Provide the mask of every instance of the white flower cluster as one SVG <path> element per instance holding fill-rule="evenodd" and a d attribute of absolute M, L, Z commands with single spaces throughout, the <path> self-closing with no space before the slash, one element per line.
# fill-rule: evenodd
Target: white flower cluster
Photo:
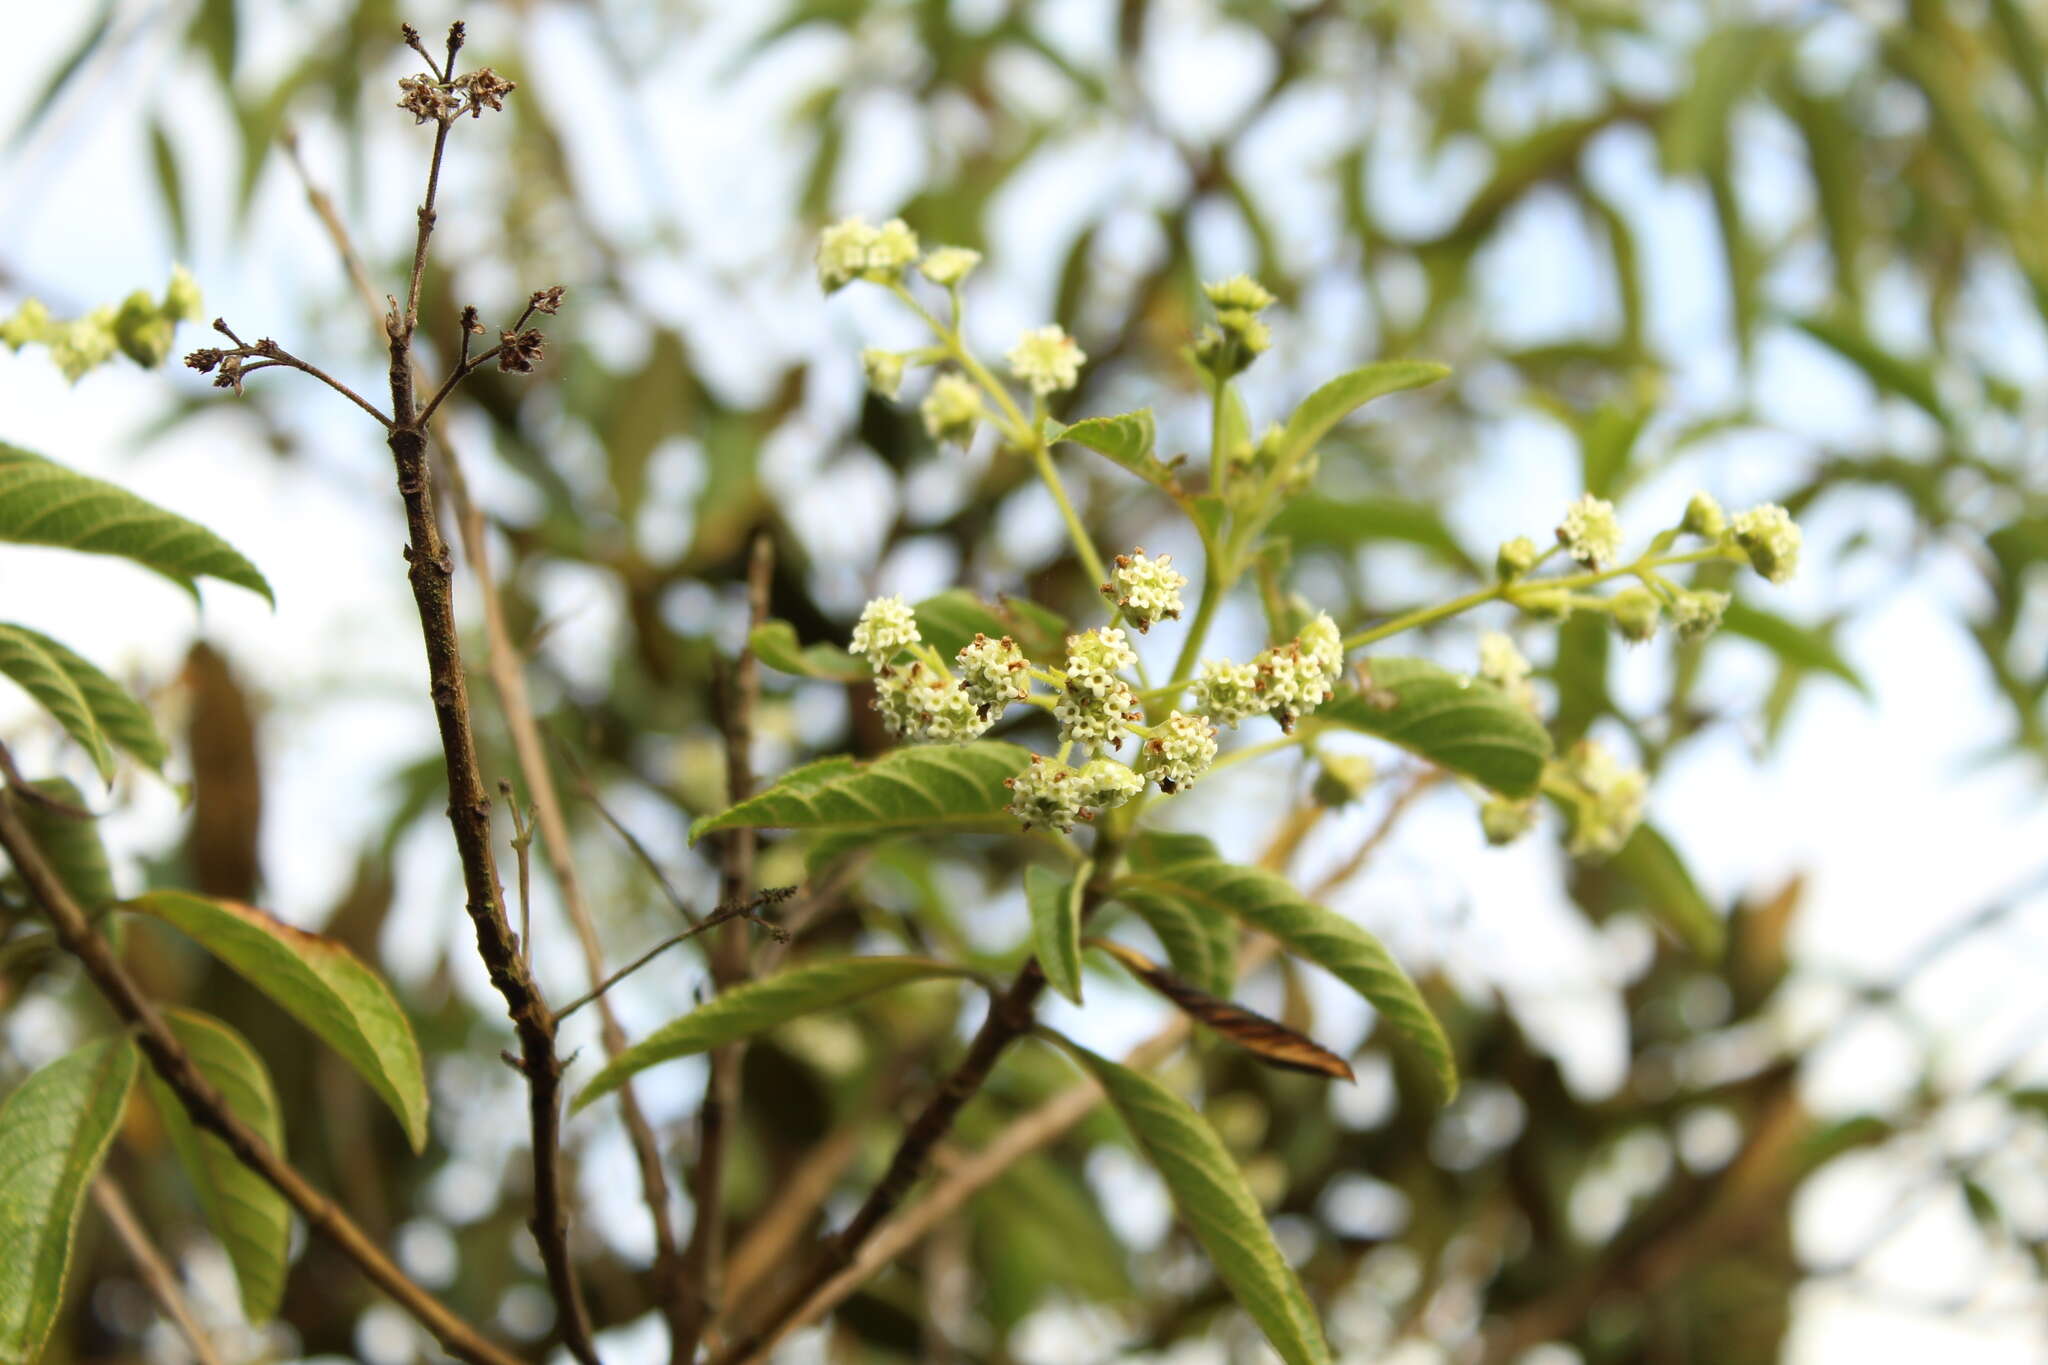
<path fill-rule="evenodd" d="M 1576 561 L 1588 568 L 1599 568 L 1613 562 L 1621 550 L 1622 532 L 1612 503 L 1588 493 L 1568 509 L 1556 531 L 1557 538 Z"/>
<path fill-rule="evenodd" d="M 1678 591 L 1671 604 L 1671 612 L 1681 638 L 1688 640 L 1698 640 L 1718 629 L 1730 598 L 1728 593 L 1702 589 Z"/>
<path fill-rule="evenodd" d="M 1028 385 L 1034 393 L 1042 397 L 1072 388 L 1078 383 L 1080 366 L 1088 359 L 1077 343 L 1058 325 L 1048 325 L 1026 331 L 1007 354 L 1007 361 L 1014 376 Z"/>
<path fill-rule="evenodd" d="M 857 215 L 831 225 L 821 234 L 816 254 L 816 267 L 821 286 L 830 294 L 858 277 L 879 283 L 891 283 L 900 280 L 903 270 L 917 260 L 920 247 L 915 233 L 900 219 L 892 219 L 876 228 Z"/>
<path fill-rule="evenodd" d="M 1255 665 L 1234 663 L 1227 660 L 1207 660 L 1192 687 L 1196 706 L 1214 722 L 1235 730 L 1241 720 L 1266 712 L 1267 705 L 1259 690 L 1259 672 Z"/>
<path fill-rule="evenodd" d="M 1786 582 L 1796 573 L 1802 541 L 1801 531 L 1784 507 L 1774 504 L 1763 504 L 1736 515 L 1731 525 L 1735 541 L 1746 552 L 1754 570 L 1774 584 Z"/>
<path fill-rule="evenodd" d="M 999 712 L 1011 702 L 1024 700 L 1029 694 L 1028 663 L 1012 638 L 1006 635 L 996 640 L 978 632 L 971 642 L 958 651 L 956 658 L 961 674 L 961 686 L 981 707 Z"/>
<path fill-rule="evenodd" d="M 1006 809 L 1027 827 L 1040 826 L 1066 832 L 1078 821 L 1092 821 L 1098 811 L 1119 806 L 1143 789 L 1143 782 L 1127 765 L 1111 760 L 1095 760 L 1078 769 L 1034 754 L 1025 770 L 1004 782 L 1013 795 Z"/>
<path fill-rule="evenodd" d="M 992 725 L 996 712 L 980 706 L 958 682 L 914 660 L 906 666 L 883 666 L 875 676 L 876 698 L 874 704 L 891 732 L 906 739 L 942 742 L 963 742 L 977 738 Z"/>
<path fill-rule="evenodd" d="M 1175 709 L 1144 746 L 1150 759 L 1149 773 L 1157 782 L 1162 792 L 1170 795 L 1192 786 L 1195 779 L 1206 771 L 1217 755 L 1216 728 L 1205 716 L 1187 714 Z"/>
<path fill-rule="evenodd" d="M 1094 749 L 1119 749 L 1130 722 L 1139 719 L 1142 713 L 1131 689 L 1119 674 L 1137 661 L 1122 629 L 1105 628 L 1070 637 L 1067 643 L 1066 686 L 1055 707 L 1061 741 Z"/>
<path fill-rule="evenodd" d="M 980 391 L 972 382 L 960 375 L 944 374 L 937 379 L 921 405 L 920 410 L 927 433 L 933 440 L 966 442 L 972 438 L 976 425 L 984 414 Z"/>
<path fill-rule="evenodd" d="M 1293 642 L 1265 650 L 1252 661 L 1259 676 L 1258 689 L 1265 709 L 1275 715 L 1284 732 L 1291 733 L 1295 720 L 1308 714 L 1333 694 L 1343 666 L 1341 634 L 1328 614 L 1319 614 Z"/>
<path fill-rule="evenodd" d="M 1620 763 L 1606 748 L 1594 740 L 1579 741 L 1564 764 L 1564 776 L 1576 791 L 1568 806 L 1573 821 L 1568 851 L 1578 857 L 1606 857 L 1616 852 L 1630 839 L 1642 818 L 1646 794 L 1646 777 L 1640 769 Z"/>
<path fill-rule="evenodd" d="M 1141 546 L 1131 554 L 1116 556 L 1110 582 L 1103 583 L 1101 590 L 1122 612 L 1125 620 L 1143 635 L 1159 619 L 1179 619 L 1183 609 L 1181 590 L 1189 582 L 1185 576 L 1172 569 L 1170 553 L 1149 559 Z"/>
<path fill-rule="evenodd" d="M 851 636 L 850 651 L 866 657 L 871 666 L 878 671 L 906 649 L 922 640 L 912 609 L 899 594 L 871 599 L 864 607 Z"/>
<path fill-rule="evenodd" d="M 1028 697 L 1028 664 L 1010 637 L 995 639 L 979 634 L 955 655 L 963 676 L 956 680 L 924 649 L 926 657 L 898 663 L 901 656 L 923 644 L 913 611 L 898 595 L 868 601 L 851 635 L 850 651 L 865 657 L 874 672 L 875 706 L 892 734 L 915 741 L 962 742 L 981 737 L 1011 703 Z"/>

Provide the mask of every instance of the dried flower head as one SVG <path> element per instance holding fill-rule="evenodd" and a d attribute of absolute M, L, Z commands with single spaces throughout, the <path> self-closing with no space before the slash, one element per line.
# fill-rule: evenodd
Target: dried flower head
<path fill-rule="evenodd" d="M 432 75 L 419 75 L 400 79 L 399 86 L 402 95 L 397 107 L 415 115 L 416 125 L 431 121 L 445 123 L 453 120 L 461 110 L 462 100 L 445 88 Z"/>
<path fill-rule="evenodd" d="M 502 112 L 504 97 L 516 89 L 516 83 L 499 76 L 491 67 L 484 67 L 456 79 L 453 85 L 466 96 L 466 111 L 474 118 L 479 117 L 485 108 Z"/>
<path fill-rule="evenodd" d="M 543 356 L 545 340 L 544 334 L 535 328 L 522 331 L 501 333 L 501 347 L 498 358 L 499 370 L 510 373 L 530 373 Z"/>
<path fill-rule="evenodd" d="M 558 312 L 565 295 L 565 286 L 556 285 L 533 293 L 529 301 L 530 311 L 553 315 Z"/>

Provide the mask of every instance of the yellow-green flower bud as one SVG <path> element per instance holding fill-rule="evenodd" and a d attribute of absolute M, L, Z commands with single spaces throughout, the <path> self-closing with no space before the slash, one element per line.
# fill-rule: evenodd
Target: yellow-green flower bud
<path fill-rule="evenodd" d="M 1533 541 L 1525 536 L 1518 536 L 1501 544 L 1497 552 L 1496 567 L 1497 577 L 1504 582 L 1515 581 L 1530 572 L 1539 561 L 1540 553 Z"/>
<path fill-rule="evenodd" d="M 1718 540 L 1727 530 L 1727 518 L 1717 501 L 1709 494 L 1702 492 L 1695 493 L 1688 503 L 1680 527 L 1682 531 L 1711 540 Z"/>
<path fill-rule="evenodd" d="M 1654 637 L 1659 625 L 1662 607 L 1657 597 L 1646 588 L 1634 587 L 1617 593 L 1610 599 L 1609 606 L 1617 631 L 1630 643 L 1645 643 Z"/>
<path fill-rule="evenodd" d="M 1322 755 L 1318 772 L 1312 786 L 1312 795 L 1319 805 L 1333 809 L 1342 808 L 1362 798 L 1376 780 L 1375 766 L 1370 758 L 1360 755 L 1332 755 Z"/>
<path fill-rule="evenodd" d="M 1492 797 L 1480 807 L 1480 817 L 1484 835 L 1490 844 L 1500 846 L 1512 843 L 1531 830 L 1539 813 L 1535 800 L 1514 801 L 1503 797 Z"/>

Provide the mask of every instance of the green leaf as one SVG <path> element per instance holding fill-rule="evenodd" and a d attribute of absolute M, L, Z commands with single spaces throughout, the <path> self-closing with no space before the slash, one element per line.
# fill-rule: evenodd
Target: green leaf
<path fill-rule="evenodd" d="M 760 1033 L 801 1016 L 841 1006 L 866 996 L 916 981 L 969 975 L 966 969 L 930 959 L 914 957 L 866 956 L 808 964 L 720 993 L 696 1009 L 668 1023 L 614 1058 L 575 1096 L 570 1112 L 577 1112 L 647 1068 L 674 1059 L 690 1056 Z"/>
<path fill-rule="evenodd" d="M 1369 680 L 1363 690 L 1344 690 L 1316 710 L 1313 719 L 1377 736 L 1500 793 L 1519 798 L 1534 793 L 1552 748 L 1549 736 L 1535 717 L 1495 686 L 1416 658 L 1372 657 L 1365 665 Z"/>
<path fill-rule="evenodd" d="M 10 633 L 24 638 L 47 655 L 68 677 L 83 700 L 102 737 L 160 774 L 170 752 L 149 711 L 115 680 L 61 642 L 23 626 L 0 624 L 0 638 Z"/>
<path fill-rule="evenodd" d="M 0 624 L 0 671 L 20 686 L 89 753 L 102 778 L 112 780 L 113 755 L 92 711 L 73 676 L 45 646 L 47 638 L 17 626 Z"/>
<path fill-rule="evenodd" d="M 1205 991 L 1222 997 L 1231 994 L 1236 978 L 1237 925 L 1234 920 L 1202 911 L 1176 896 L 1127 881 L 1116 886 L 1116 901 L 1137 914 L 1157 935 L 1174 970 Z M 1143 872 L 1180 859 L 1216 857 L 1213 845 L 1203 836 L 1151 831 L 1129 851 L 1130 866 Z"/>
<path fill-rule="evenodd" d="M 293 927 L 252 906 L 180 892 L 158 891 L 122 903 L 121 908 L 160 919 L 181 930 L 301 1022 L 344 1058 L 373 1088 L 397 1116 L 415 1153 L 424 1150 L 427 1139 L 427 1094 L 420 1051 L 411 1026 L 384 981 L 340 943 Z"/>
<path fill-rule="evenodd" d="M 1634 884 L 1653 916 L 1705 961 L 1718 962 L 1722 955 L 1726 936 L 1725 925 L 1696 884 L 1680 855 L 1660 832 L 1649 824 L 1642 824 L 1607 864 Z"/>
<path fill-rule="evenodd" d="M 1257 1202 L 1224 1144 L 1202 1116 L 1157 1080 L 1063 1040 L 1063 1045 L 1101 1085 L 1145 1156 L 1160 1174 L 1184 1223 L 1204 1247 L 1222 1280 L 1288 1365 L 1324 1365 L 1333 1360 L 1311 1303 L 1275 1242 Z"/>
<path fill-rule="evenodd" d="M 749 647 L 762 663 L 785 673 L 844 682 L 866 681 L 873 675 L 866 661 L 835 644 L 820 643 L 804 647 L 799 644 L 794 627 L 787 620 L 766 620 L 749 634 Z"/>
<path fill-rule="evenodd" d="M 96 911 L 116 900 L 110 865 L 94 819 L 69 816 L 9 790 L 5 797 L 26 825 L 45 859 L 74 898 L 88 912 Z M 54 778 L 31 782 L 32 787 L 64 804 L 82 809 L 83 797 L 68 779 Z"/>
<path fill-rule="evenodd" d="M 1082 445 L 1103 455 L 1119 466 L 1149 483 L 1176 496 L 1182 491 L 1174 471 L 1154 454 L 1157 427 L 1150 408 L 1122 415 L 1089 418 L 1069 426 L 1047 419 L 1045 434 L 1048 443 L 1067 442 Z"/>
<path fill-rule="evenodd" d="M 32 1362 L 40 1354 L 62 1300 L 63 1287 L 82 1201 L 119 1123 L 137 1068 L 136 1050 L 125 1035 L 89 1043 L 44 1066 L 22 1083 L 0 1109 L 0 1248 L 0 1362 Z"/>
<path fill-rule="evenodd" d="M 1369 365 L 1334 378 L 1310 393 L 1286 421 L 1277 457 L 1279 467 L 1288 468 L 1315 448 L 1340 421 L 1368 402 L 1391 393 L 1420 387 L 1440 380 L 1450 373 L 1449 367 L 1434 362 L 1392 361 Z"/>
<path fill-rule="evenodd" d="M 1027 656 L 1042 658 L 1054 655 L 1062 649 L 1069 625 L 1057 614 L 1022 599 L 1006 597 L 991 606 L 967 590 L 955 588 L 913 605 L 913 611 L 923 640 L 949 659 L 980 633 L 997 639 L 1008 634 Z"/>
<path fill-rule="evenodd" d="M 125 557 L 158 573 L 197 596 L 196 579 L 206 575 L 256 592 L 274 605 L 274 596 L 264 577 L 242 555 L 206 528 L 150 503 L 113 484 L 77 472 L 21 448 L 0 442 L 0 540 Z"/>
<path fill-rule="evenodd" d="M 1288 538 L 1297 548 L 1327 546 L 1349 548 L 1379 542 L 1395 541 L 1413 545 L 1452 567 L 1468 572 L 1477 572 L 1478 566 L 1454 537 L 1434 508 L 1425 503 L 1390 497 L 1337 498 L 1311 493 L 1293 497 L 1270 523 L 1271 534 Z"/>
<path fill-rule="evenodd" d="M 1827 632 L 1802 627 L 1780 616 L 1738 601 L 1730 601 L 1722 617 L 1721 630 L 1762 644 L 1787 665 L 1827 673 L 1845 682 L 1867 698 L 1871 696 L 1870 688 L 1858 671 L 1841 656 Z"/>
<path fill-rule="evenodd" d="M 1080 902 L 1090 866 L 1084 863 L 1071 877 L 1063 877 L 1049 868 L 1035 864 L 1026 869 L 1024 880 L 1035 954 L 1050 986 L 1076 1004 L 1082 1003 L 1080 935 Z"/>
<path fill-rule="evenodd" d="M 1809 317 L 1794 320 L 1797 327 L 1859 369 L 1880 392 L 1903 398 L 1917 406 L 1945 428 L 1953 421 L 1940 397 L 1933 362 L 1918 362 L 1902 358 L 1883 348 L 1855 322 L 1838 318 Z"/>
<path fill-rule="evenodd" d="M 1289 951 L 1328 970 L 1372 1004 L 1426 1063 L 1440 1103 L 1456 1094 L 1458 1079 L 1452 1046 L 1417 989 L 1375 937 L 1351 921 L 1308 900 L 1281 876 L 1223 861 L 1208 842 L 1181 835 L 1162 845 L 1150 833 L 1140 836 L 1133 850 L 1131 871 L 1115 885 L 1115 894 L 1128 903 L 1135 896 L 1149 895 L 1173 898 L 1215 921 L 1239 920 L 1278 939 Z"/>
<path fill-rule="evenodd" d="M 290 1235 L 290 1205 L 268 1182 L 241 1162 L 220 1137 L 196 1128 L 176 1094 L 152 1072 L 146 1073 L 150 1095 L 181 1164 L 196 1191 L 203 1214 L 233 1264 L 245 1317 L 254 1325 L 275 1317 L 284 1290 Z M 200 1074 L 220 1093 L 229 1110 L 282 1156 L 285 1137 L 279 1104 L 265 1066 L 247 1042 L 224 1023 L 191 1010 L 165 1010 L 164 1021 L 181 1042 Z"/>
<path fill-rule="evenodd" d="M 709 833 L 729 828 L 782 828 L 872 832 L 936 828 L 989 830 L 1016 827 L 1004 811 L 1010 796 L 1003 782 L 1023 770 L 1030 755 L 1016 745 L 991 740 L 966 744 L 904 747 L 862 764 L 843 757 L 823 760 L 790 773 L 768 790 L 692 825 L 692 843 Z"/>

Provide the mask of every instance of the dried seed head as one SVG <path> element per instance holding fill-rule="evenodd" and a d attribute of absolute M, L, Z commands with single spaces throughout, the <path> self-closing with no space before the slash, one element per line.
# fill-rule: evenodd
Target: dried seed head
<path fill-rule="evenodd" d="M 499 76 L 491 67 L 482 67 L 457 79 L 454 84 L 466 97 L 466 111 L 474 118 L 479 117 L 485 108 L 502 112 L 504 97 L 517 89 L 516 83 Z"/>
<path fill-rule="evenodd" d="M 478 309 L 473 304 L 464 306 L 460 315 L 459 324 L 464 333 L 470 335 L 483 335 L 485 328 L 481 321 Z"/>
<path fill-rule="evenodd" d="M 536 329 L 528 329 L 522 332 L 501 332 L 501 349 L 499 355 L 499 369 L 504 372 L 530 373 L 543 355 L 545 338 L 543 333 Z"/>
<path fill-rule="evenodd" d="M 563 301 L 565 293 L 565 286 L 555 285 L 543 290 L 537 291 L 530 298 L 529 305 L 533 311 L 553 315 L 557 313 Z"/>

